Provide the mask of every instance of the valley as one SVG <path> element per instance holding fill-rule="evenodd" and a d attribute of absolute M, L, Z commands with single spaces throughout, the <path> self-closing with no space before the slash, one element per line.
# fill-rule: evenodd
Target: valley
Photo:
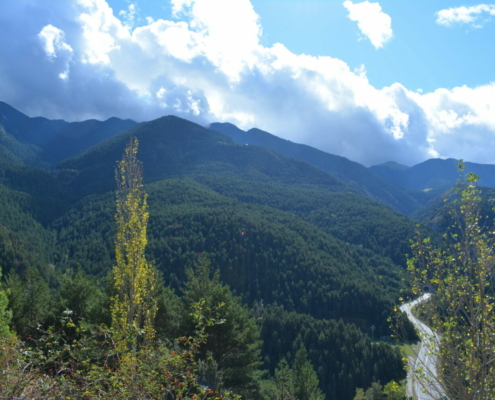
<path fill-rule="evenodd" d="M 354 162 L 256 130 L 245 132 L 229 124 L 212 124 L 209 129 L 172 115 L 144 123 L 114 119 L 73 123 L 28 117 L 4 103 L 0 103 L 0 199 L 0 260 L 12 314 L 12 328 L 21 336 L 37 334 L 32 328 L 38 322 L 52 323 L 68 303 L 62 280 L 74 274 L 93 288 L 80 299 L 80 311 L 91 325 L 109 324 L 110 273 L 115 262 L 115 166 L 131 136 L 139 141 L 138 157 L 143 166 L 144 189 L 148 195 L 149 220 L 146 256 L 158 270 L 163 287 L 157 330 L 160 340 L 172 340 L 185 330 L 184 288 L 204 253 L 219 276 L 215 284 L 229 289 L 249 316 L 262 342 L 257 341 L 255 369 L 260 372 L 242 391 L 246 399 L 258 397 L 265 386 L 274 384 L 282 359 L 292 360 L 302 345 L 318 377 L 325 399 L 353 400 L 357 388 L 367 389 L 374 382 L 402 381 L 406 376 L 401 353 L 391 340 L 390 320 L 400 297 L 411 293 L 406 271 L 406 259 L 417 230 L 426 236 L 439 237 L 431 216 L 443 215 L 436 196 L 453 187 L 450 173 L 441 176 L 440 171 L 455 169 L 450 160 L 435 161 L 441 168 L 432 167 L 429 181 L 400 186 L 406 181 L 398 175 L 419 167 L 392 170 L 387 166 L 367 168 Z M 428 224 L 419 226 L 410 216 L 431 215 L 421 220 Z M 467 164 L 467 168 L 481 168 L 474 164 Z M 406 182 L 420 182 L 418 176 Z M 227 374 L 228 366 L 217 371 Z"/>

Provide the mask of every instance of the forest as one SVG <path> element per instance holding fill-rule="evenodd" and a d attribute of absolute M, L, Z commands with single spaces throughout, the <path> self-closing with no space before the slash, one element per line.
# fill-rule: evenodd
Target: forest
<path fill-rule="evenodd" d="M 394 389 L 406 376 L 402 352 L 392 337 L 389 319 L 401 297 L 412 292 L 406 276 L 406 260 L 417 223 L 369 197 L 326 172 L 307 163 L 258 146 L 239 145 L 226 135 L 175 117 L 166 117 L 102 138 L 100 144 L 66 154 L 46 153 L 40 143 L 31 145 L 38 161 L 30 163 L 26 143 L 4 129 L 6 139 L 1 142 L 3 152 L 14 155 L 0 162 L 0 261 L 3 273 L 0 302 L 5 346 L 1 356 L 2 368 L 13 365 L 31 365 L 29 373 L 21 376 L 15 367 L 2 378 L 3 398 L 20 397 L 20 386 L 34 391 L 43 376 L 47 384 L 35 398 L 184 398 L 305 399 L 352 400 L 359 391 L 384 386 L 389 399 L 401 398 Z M 154 318 L 143 316 L 116 326 L 116 300 L 125 290 L 117 282 L 119 219 L 115 170 L 132 136 L 140 144 L 136 155 L 142 164 L 142 192 L 147 204 L 135 215 L 146 215 L 141 258 L 154 282 L 144 283 L 149 302 L 129 309 L 148 310 Z M 418 230 L 434 237 L 437 233 L 422 225 Z M 409 326 L 410 339 L 416 335 Z"/>

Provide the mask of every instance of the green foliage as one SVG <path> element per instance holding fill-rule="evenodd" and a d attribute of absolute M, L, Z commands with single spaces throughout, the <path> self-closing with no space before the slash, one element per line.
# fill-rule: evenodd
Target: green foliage
<path fill-rule="evenodd" d="M 117 192 L 116 213 L 117 232 L 115 246 L 116 265 L 113 270 L 115 293 L 111 300 L 112 327 L 117 340 L 117 344 L 119 351 L 137 346 L 137 339 L 149 347 L 155 338 L 155 321 L 157 309 L 156 287 L 157 281 L 155 268 L 145 259 L 145 251 L 147 243 L 147 228 L 149 215 L 147 201 L 147 194 L 143 191 L 141 163 L 137 159 L 138 143 L 137 139 L 131 137 L 125 149 L 123 157 L 116 167 Z M 133 331 L 138 332 L 138 338 L 130 333 Z"/>
<path fill-rule="evenodd" d="M 383 391 L 386 400 L 406 400 L 406 381 L 404 381 L 400 384 L 394 381 L 391 381 L 385 385 L 383 389 Z"/>
<path fill-rule="evenodd" d="M 12 317 L 12 312 L 7 309 L 8 305 L 8 293 L 4 290 L 0 290 L 0 339 L 10 337 L 12 334 L 9 327 Z M 2 275 L 0 268 L 0 279 Z"/>
<path fill-rule="evenodd" d="M 292 377 L 295 398 L 301 400 L 323 400 L 324 396 L 319 388 L 319 381 L 311 363 L 307 358 L 306 348 L 302 345 L 296 354 L 293 366 Z"/>
<path fill-rule="evenodd" d="M 394 263 L 402 266 L 406 265 L 406 255 L 409 250 L 409 241 L 413 236 L 415 223 L 403 215 L 392 211 L 388 207 L 364 197 L 345 191 L 327 191 L 318 186 L 307 184 L 303 186 L 287 185 L 270 182 L 247 182 L 234 177 L 226 177 L 220 180 L 206 175 L 195 178 L 200 182 L 206 185 L 222 195 L 233 198 L 243 202 L 264 205 L 293 214 L 311 223 L 326 232 L 348 243 L 356 244 L 384 257 L 389 257 Z"/>
<path fill-rule="evenodd" d="M 308 358 L 315 367 L 323 392 L 328 400 L 353 399 L 356 387 L 369 387 L 373 381 L 381 381 L 400 380 L 406 378 L 401 353 L 397 348 L 385 343 L 371 343 L 370 338 L 366 336 L 353 324 L 347 324 L 342 321 L 314 319 L 307 315 L 284 311 L 283 307 L 265 306 L 263 315 L 262 338 L 264 344 L 263 353 L 265 357 L 265 365 L 270 371 L 274 371 L 279 360 L 287 356 L 288 352 L 293 358 L 301 343 L 308 351 Z"/>
<path fill-rule="evenodd" d="M 267 394 L 270 399 L 277 400 L 323 400 L 325 397 L 319 388 L 319 383 L 317 375 L 311 363 L 307 358 L 306 349 L 302 345 L 297 352 L 291 369 L 285 358 L 282 358 L 275 370 L 274 384 L 267 390 Z"/>
<path fill-rule="evenodd" d="M 205 254 L 199 258 L 199 264 L 195 270 L 189 269 L 187 273 L 188 277 L 184 291 L 184 300 L 187 306 L 203 301 L 207 309 L 214 310 L 213 314 L 206 313 L 206 317 L 221 321 L 222 323 L 207 327 L 205 331 L 209 338 L 200 348 L 199 357 L 204 360 L 212 357 L 218 373 L 214 375 L 216 382 L 207 381 L 208 376 L 203 377 L 204 383 L 213 388 L 233 390 L 247 399 L 254 399 L 259 398 L 259 383 L 260 349 L 261 345 L 259 328 L 246 306 L 242 305 L 239 297 L 234 297 L 228 287 L 220 282 L 217 270 L 211 278 L 210 263 Z M 189 331 L 194 324 L 194 320 L 188 319 Z"/>
<path fill-rule="evenodd" d="M 373 382 L 370 388 L 366 391 L 365 400 L 385 400 L 384 393 L 383 395 L 382 389 L 383 389 L 381 385 L 377 382 Z"/>
<path fill-rule="evenodd" d="M 439 363 L 440 383 L 450 399 L 482 399 L 492 397 L 491 392 L 495 386 L 495 366 L 493 362 L 495 355 L 495 342 L 493 334 L 495 327 L 495 295 L 493 291 L 494 235 L 492 231 L 487 231 L 482 228 L 479 206 L 481 201 L 480 191 L 476 186 L 478 176 L 469 173 L 458 187 L 460 206 L 452 210 L 453 225 L 445 236 L 445 242 L 443 248 L 436 248 L 429 239 L 418 238 L 413 246 L 414 256 L 409 262 L 409 270 L 413 276 L 415 293 L 420 293 L 423 285 L 428 284 L 435 288 L 431 301 L 423 302 L 421 313 L 426 319 L 428 324 L 438 335 Z M 461 163 L 459 169 L 462 174 L 464 167 Z"/>
<path fill-rule="evenodd" d="M 401 385 L 396 382 L 392 380 L 383 387 L 382 387 L 379 382 L 373 382 L 371 386 L 365 392 L 363 389 L 359 388 L 356 389 L 356 394 L 353 400 L 407 400 L 406 395 L 406 381 L 404 380 Z"/>
<path fill-rule="evenodd" d="M 107 322 L 109 312 L 108 307 L 108 299 L 101 286 L 91 277 L 85 274 L 80 267 L 76 270 L 68 269 L 58 278 L 58 283 L 56 299 L 56 315 L 61 315 L 64 311 L 69 310 L 73 312 L 75 317 L 88 323 L 97 325 L 101 323 Z"/>
<path fill-rule="evenodd" d="M 246 144 L 265 147 L 283 154 L 309 163 L 325 171 L 343 181 L 356 192 L 382 202 L 397 210 L 408 214 L 418 208 L 425 202 L 426 198 L 421 192 L 417 192 L 403 188 L 400 182 L 397 186 L 381 179 L 364 166 L 340 156 L 329 154 L 317 149 L 282 139 L 258 129 L 252 129 L 247 132 L 242 131 L 233 125 L 226 123 L 213 123 L 210 127 L 226 134 L 242 145 Z"/>
<path fill-rule="evenodd" d="M 135 134 L 140 139 L 140 152 L 146 171 L 150 218 L 147 230 L 146 260 L 153 260 L 162 277 L 157 279 L 154 298 L 157 303 L 156 334 L 164 346 L 149 350 L 147 365 L 135 366 L 144 371 L 171 349 L 171 339 L 183 334 L 185 327 L 193 338 L 196 330 L 183 304 L 204 300 L 208 306 L 203 312 L 210 318 L 227 320 L 222 324 L 204 328 L 212 338 L 198 347 L 198 374 L 214 388 L 233 388 L 248 397 L 258 398 L 260 379 L 260 328 L 265 342 L 261 356 L 265 366 L 273 375 L 280 358 L 294 359 L 299 344 L 303 343 L 328 399 L 351 400 L 357 385 L 368 387 L 372 381 L 398 379 L 404 374 L 400 358 L 391 346 L 381 343 L 371 346 L 366 335 L 374 324 L 376 336 L 389 334 L 387 319 L 399 297 L 406 244 L 413 224 L 406 218 L 364 197 L 332 176 L 309 165 L 254 146 L 238 146 L 226 137 L 175 117 L 166 117 L 135 128 L 60 164 L 52 175 L 33 168 L 5 163 L 0 168 L 0 255 L 11 289 L 9 306 L 13 312 L 12 324 L 22 337 L 40 338 L 44 326 L 62 327 L 54 316 L 72 310 L 73 327 L 65 332 L 69 341 L 83 340 L 85 332 L 102 323 L 110 325 L 109 306 L 117 291 L 111 286 L 116 277 L 109 273 L 116 261 L 115 246 L 116 236 L 113 167 L 130 135 Z M 206 252 L 220 273 L 212 277 L 199 267 L 196 278 L 184 270 L 194 270 L 199 253 Z M 189 281 L 182 300 L 174 294 Z M 257 306 L 252 316 L 245 305 Z M 107 346 L 95 360 L 106 357 Z M 117 380 L 123 385 L 127 374 Z M 237 350 L 230 354 L 227 344 Z"/>
<path fill-rule="evenodd" d="M 43 398 L 64 399 L 68 398 L 136 400 L 162 398 L 166 399 L 239 400 L 239 396 L 229 392 L 219 393 L 197 383 L 198 366 L 194 359 L 199 347 L 206 339 L 205 328 L 214 325 L 216 321 L 203 317 L 204 303 L 195 304 L 192 311 L 197 323 L 194 335 L 180 338 L 169 346 L 147 347 L 136 351 L 120 353 L 116 350 L 115 341 L 110 330 L 102 328 L 91 330 L 80 329 L 80 339 L 74 339 L 72 333 L 76 326 L 72 312 L 67 311 L 61 319 L 58 328 L 45 330 L 40 327 L 40 335 L 36 339 L 29 337 L 25 343 L 5 338 L 1 338 L 0 366 L 2 370 L 0 377 L 0 397 L 5 398 Z"/>
<path fill-rule="evenodd" d="M 31 334 L 34 334 L 41 323 L 48 321 L 53 317 L 54 308 L 52 292 L 46 282 L 41 276 L 38 270 L 32 267 L 27 269 L 22 278 L 13 271 L 7 276 L 6 283 L 9 290 L 9 305 L 13 314 L 12 323 L 16 333 L 22 338 L 24 338 Z"/>
<path fill-rule="evenodd" d="M 376 325 L 378 334 L 386 334 L 388 330 L 387 316 L 400 294 L 401 281 L 400 268 L 387 259 L 359 247 L 342 243 L 313 225 L 285 212 L 255 205 L 246 205 L 218 195 L 192 181 L 171 181 L 158 183 L 148 186 L 150 210 L 148 233 L 147 259 L 152 259 L 167 281 L 177 290 L 185 278 L 184 267 L 193 267 L 198 253 L 205 251 L 220 270 L 222 280 L 239 293 L 248 305 L 263 298 L 265 303 L 278 302 L 290 310 L 307 313 L 319 318 L 358 318 Z M 89 273 L 100 275 L 106 274 L 105 265 L 112 263 L 113 234 L 112 221 L 112 201 L 109 195 L 86 199 L 78 204 L 71 213 L 56 221 L 60 249 L 72 255 L 72 266 L 78 263 Z"/>
<path fill-rule="evenodd" d="M 275 371 L 275 385 L 274 389 L 270 394 L 272 399 L 279 400 L 294 400 L 293 391 L 293 372 L 285 358 L 282 358 L 279 363 Z"/>

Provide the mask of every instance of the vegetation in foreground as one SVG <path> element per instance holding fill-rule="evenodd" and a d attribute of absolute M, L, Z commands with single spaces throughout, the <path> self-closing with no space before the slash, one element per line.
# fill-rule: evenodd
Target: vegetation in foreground
<path fill-rule="evenodd" d="M 476 185 L 478 178 L 474 173 L 468 173 L 464 180 L 458 184 L 457 192 L 459 197 L 451 211 L 449 217 L 451 224 L 444 236 L 444 243 L 442 247 L 435 247 L 429 238 L 423 239 L 419 236 L 413 247 L 413 257 L 409 261 L 409 270 L 413 277 L 414 291 L 418 295 L 426 288 L 434 293 L 429 300 L 421 303 L 418 313 L 436 334 L 431 340 L 436 344 L 439 363 L 436 384 L 451 400 L 483 400 L 493 398 L 495 387 L 495 338 L 493 334 L 495 330 L 495 294 L 493 289 L 494 277 L 494 232 L 486 224 L 486 217 L 482 217 L 480 211 L 482 202 L 481 191 Z M 465 167 L 460 160 L 459 171 L 462 175 Z M 425 374 L 420 367 L 417 372 L 421 377 Z"/>

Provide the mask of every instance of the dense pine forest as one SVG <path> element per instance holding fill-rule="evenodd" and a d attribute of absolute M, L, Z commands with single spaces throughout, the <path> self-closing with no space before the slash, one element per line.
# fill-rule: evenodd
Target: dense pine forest
<path fill-rule="evenodd" d="M 114 119 L 74 124 L 27 117 L 2 103 L 3 121 L 0 131 L 0 265 L 2 269 L 1 326 L 10 325 L 10 341 L 23 351 L 37 355 L 36 373 L 49 375 L 58 364 L 74 369 L 57 388 L 69 391 L 74 398 L 100 396 L 112 386 L 120 398 L 209 398 L 241 395 L 244 399 L 305 399 L 352 400 L 358 390 L 401 381 L 406 377 L 403 355 L 393 338 L 389 320 L 400 298 L 411 290 L 406 273 L 406 259 L 416 230 L 435 237 L 435 232 L 378 200 L 408 197 L 407 210 L 439 231 L 446 222 L 440 222 L 434 201 L 424 208 L 431 195 L 385 183 L 390 195 L 342 179 L 312 164 L 257 145 L 239 144 L 223 133 L 171 116 L 142 124 Z M 193 378 L 184 373 L 181 384 L 192 392 L 173 392 L 174 381 L 160 381 L 170 397 L 153 392 L 126 397 L 122 384 L 132 373 L 121 367 L 121 377 L 111 369 L 124 360 L 111 347 L 112 305 L 116 297 L 115 275 L 117 231 L 115 167 L 131 137 L 137 140 L 149 215 L 144 253 L 157 278 L 152 291 L 155 306 L 153 352 L 137 332 L 133 350 L 149 361 L 150 375 L 185 368 Z M 56 360 L 49 357 L 61 343 L 88 348 L 86 355 L 60 352 Z M 1 355 L 4 367 L 16 357 L 5 351 Z M 89 388 L 97 373 L 104 377 L 101 386 Z M 95 365 L 93 369 L 82 362 L 83 357 Z M 74 395 L 75 386 L 86 395 Z M 90 343 L 91 334 L 101 338 Z M 184 357 L 174 361 L 172 353 Z"/>

